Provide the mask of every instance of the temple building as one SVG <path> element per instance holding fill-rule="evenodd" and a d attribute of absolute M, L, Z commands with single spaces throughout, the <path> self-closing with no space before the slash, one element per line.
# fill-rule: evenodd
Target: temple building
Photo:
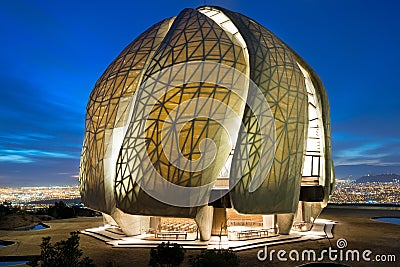
<path fill-rule="evenodd" d="M 203 6 L 196 9 L 186 8 L 177 15 L 154 24 L 128 45 L 108 67 L 96 83 L 90 95 L 87 107 L 85 130 L 80 166 L 80 190 L 83 204 L 102 213 L 106 223 L 118 226 L 124 234 L 131 236 L 147 233 L 162 237 L 169 234 L 177 236 L 196 232 L 196 238 L 207 241 L 213 236 L 226 236 L 231 240 L 265 234 L 288 234 L 295 226 L 308 231 L 327 203 L 334 186 L 334 174 L 331 153 L 331 134 L 328 98 L 322 82 L 313 69 L 291 48 L 266 28 L 246 16 L 220 7 Z M 247 227 L 253 231 L 238 231 L 239 227 Z"/>

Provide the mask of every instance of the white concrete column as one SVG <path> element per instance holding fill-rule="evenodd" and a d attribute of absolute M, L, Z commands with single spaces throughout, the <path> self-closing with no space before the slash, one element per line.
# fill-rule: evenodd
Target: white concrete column
<path fill-rule="evenodd" d="M 303 221 L 310 224 L 314 223 L 314 221 L 320 214 L 323 208 L 322 207 L 321 202 L 307 202 L 303 201 L 302 205 Z"/>
<path fill-rule="evenodd" d="M 295 223 L 299 223 L 304 221 L 303 218 L 303 202 L 301 201 L 299 201 L 298 207 L 296 212 L 294 221 Z"/>
<path fill-rule="evenodd" d="M 161 217 L 159 217 L 151 216 L 150 219 L 150 223 L 149 228 L 153 229 L 154 231 L 158 231 L 157 230 L 159 226 L 161 221 Z"/>
<path fill-rule="evenodd" d="M 128 236 L 132 236 L 141 234 L 141 230 L 147 228 L 149 228 L 150 223 L 150 219 L 149 216 L 132 215 L 122 212 L 119 208 L 115 208 L 112 214 L 113 219 L 117 222 L 118 225 L 124 233 Z"/>
<path fill-rule="evenodd" d="M 279 232 L 279 234 L 289 234 L 293 224 L 294 218 L 294 213 L 287 213 L 285 214 L 277 214 L 277 221 Z"/>
<path fill-rule="evenodd" d="M 105 225 L 109 225 L 118 226 L 118 225 L 113 218 L 109 215 L 105 213 L 102 213 L 103 219 L 103 224 Z"/>
<path fill-rule="evenodd" d="M 269 214 L 271 215 L 262 215 L 263 221 L 263 227 L 264 229 L 275 228 L 275 223 L 276 225 L 275 219 L 273 214 Z"/>
<path fill-rule="evenodd" d="M 227 234 L 227 224 L 226 209 L 224 208 L 216 208 L 214 207 L 213 215 L 213 219 L 211 235 L 216 236 L 221 236 L 219 235 L 226 236 Z"/>
<path fill-rule="evenodd" d="M 213 207 L 211 206 L 202 206 L 198 211 L 196 215 L 195 222 L 197 223 L 199 234 L 200 232 L 200 238 L 202 241 L 206 241 L 210 239 L 211 237 L 211 233 L 213 218 Z"/>

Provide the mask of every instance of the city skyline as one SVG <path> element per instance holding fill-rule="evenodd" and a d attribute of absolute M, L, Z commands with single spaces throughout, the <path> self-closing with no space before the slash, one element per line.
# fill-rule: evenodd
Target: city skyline
<path fill-rule="evenodd" d="M 183 3 L 171 3 L 167 6 L 161 1 L 134 3 L 96 1 L 95 5 L 91 3 L 68 2 L 64 3 L 19 1 L 19 3 L 1 3 L 2 34 L 8 38 L 8 42 L 2 42 L 1 62 L 3 71 L 0 77 L 2 88 L 0 123 L 0 185 L 76 184 L 84 129 L 86 103 L 96 81 L 105 69 L 118 54 L 120 50 L 156 21 L 172 16 L 185 7 L 196 7 L 202 5 L 204 1 L 191 1 Z M 336 1 L 332 3 L 305 1 L 296 1 L 248 3 L 237 1 L 226 3 L 211 0 L 207 5 L 220 5 L 235 11 L 243 13 L 269 28 L 310 63 L 323 80 L 329 96 L 331 107 L 333 154 L 336 167 L 345 166 L 370 166 L 365 172 L 381 168 L 400 170 L 400 139 L 398 135 L 400 124 L 396 123 L 400 114 L 397 101 L 400 95 L 395 80 L 400 71 L 396 64 L 400 58 L 400 53 L 396 51 L 400 41 L 400 23 L 396 18 L 397 2 L 359 1 Z"/>
<path fill-rule="evenodd" d="M 330 204 L 341 204 L 374 205 L 378 204 L 387 205 L 400 205 L 400 193 L 398 190 L 400 183 L 399 179 L 391 182 L 359 182 L 344 180 L 339 180 L 336 184 L 332 195 L 329 201 Z M 39 207 L 44 204 L 48 205 L 52 204 L 52 201 L 61 201 L 72 200 L 75 202 L 80 202 L 80 195 L 78 186 L 53 186 L 31 187 L 4 187 L 0 186 L 0 203 L 9 202 L 13 205 L 28 205 L 37 204 Z"/>

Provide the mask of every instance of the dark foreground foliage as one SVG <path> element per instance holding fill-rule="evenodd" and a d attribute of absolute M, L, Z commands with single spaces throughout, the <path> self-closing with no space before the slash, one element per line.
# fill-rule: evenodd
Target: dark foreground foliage
<path fill-rule="evenodd" d="M 87 257 L 81 258 L 83 256 L 83 252 L 79 247 L 79 242 L 80 238 L 77 232 L 71 232 L 70 235 L 71 235 L 67 240 L 63 240 L 55 243 L 53 246 L 50 241 L 50 237 L 44 237 L 40 246 L 41 248 L 41 252 L 40 256 L 35 257 L 26 264 L 30 266 L 51 267 L 85 267 L 94 266 L 91 259 Z"/>
<path fill-rule="evenodd" d="M 182 263 L 184 259 L 185 251 L 182 246 L 176 243 L 174 243 L 170 244 L 169 242 L 165 243 L 166 242 L 163 242 L 156 247 L 158 248 L 152 248 L 150 252 L 150 257 L 149 266 L 156 267 L 160 266 L 167 267 L 178 266 Z"/>
<path fill-rule="evenodd" d="M 195 267 L 210 267 L 214 266 L 223 267 L 232 267 L 239 266 L 239 260 L 237 256 L 233 251 L 222 249 L 224 250 L 219 250 L 213 249 L 215 250 L 203 250 L 200 255 L 194 256 L 196 257 L 191 256 L 189 260 L 190 266 Z"/>

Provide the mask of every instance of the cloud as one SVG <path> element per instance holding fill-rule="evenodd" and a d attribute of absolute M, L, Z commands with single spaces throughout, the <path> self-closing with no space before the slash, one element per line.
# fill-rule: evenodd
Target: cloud
<path fill-rule="evenodd" d="M 42 142 L 48 140 L 54 139 L 55 137 L 56 136 L 45 134 L 37 133 L 33 133 L 19 134 L 6 132 L 1 134 L 0 135 L 0 145 L 2 144 L 6 144 L 21 145 L 28 142 L 33 142 L 37 141 Z"/>
<path fill-rule="evenodd" d="M 35 158 L 36 161 L 32 163 L 4 162 L 0 162 L 0 175 L 2 176 L 1 183 L 2 186 L 38 186 L 61 185 L 75 185 L 79 182 L 75 179 L 71 178 L 71 175 L 77 174 L 79 170 L 79 157 L 71 158 L 56 158 Z M 61 173 L 68 173 L 66 174 L 59 174 Z"/>
<path fill-rule="evenodd" d="M 360 165 L 380 166 L 400 166 L 400 162 L 383 162 L 379 159 L 367 159 L 363 160 L 351 159 L 346 159 L 342 161 L 341 160 L 335 161 L 335 166 L 341 166 Z"/>
<path fill-rule="evenodd" d="M 19 155 L 8 154 L 2 155 L 0 153 L 0 162 L 5 162 L 22 163 L 29 163 L 33 162 L 33 160 L 25 156 Z"/>
<path fill-rule="evenodd" d="M 30 163 L 34 162 L 39 158 L 76 158 L 80 156 L 75 153 L 56 152 L 52 151 L 45 151 L 34 149 L 0 149 L 0 162 L 4 162 L 25 163 Z"/>
<path fill-rule="evenodd" d="M 337 154 L 338 157 L 349 158 L 380 158 L 388 155 L 385 153 L 372 153 L 375 152 L 380 148 L 382 148 L 383 144 L 371 143 L 367 144 L 364 144 L 360 146 L 339 151 Z"/>
<path fill-rule="evenodd" d="M 347 165 L 362 165 L 385 166 L 399 166 L 400 164 L 399 160 L 400 156 L 400 139 L 396 138 L 367 135 L 354 135 L 346 133 L 332 135 L 333 143 L 333 157 L 336 166 Z"/>

